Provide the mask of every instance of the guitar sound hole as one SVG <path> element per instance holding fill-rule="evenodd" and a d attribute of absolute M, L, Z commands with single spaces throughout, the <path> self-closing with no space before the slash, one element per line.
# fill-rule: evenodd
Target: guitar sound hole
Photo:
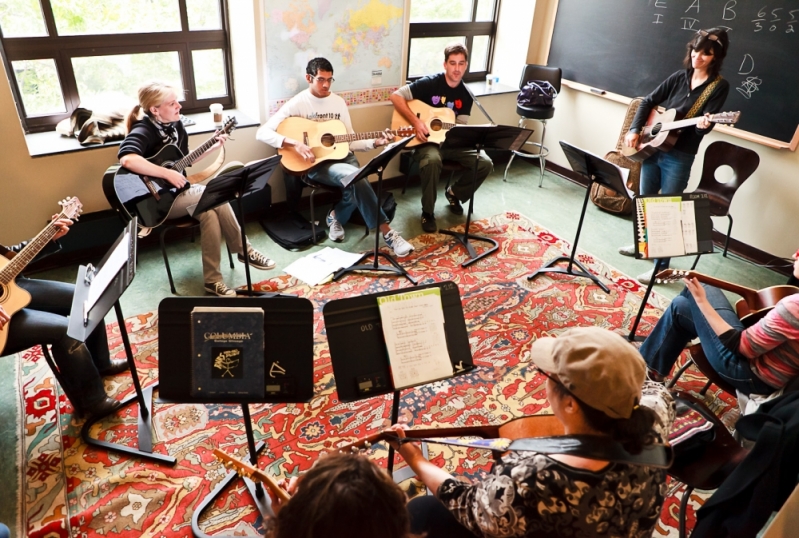
<path fill-rule="evenodd" d="M 321 142 L 324 147 L 331 147 L 335 145 L 335 136 L 331 134 L 326 134 L 321 136 Z"/>
<path fill-rule="evenodd" d="M 654 137 L 658 135 L 663 125 L 659 123 L 652 126 L 651 133 L 650 133 L 652 137 Z"/>
<path fill-rule="evenodd" d="M 0 303 L 4 302 L 7 298 L 8 294 L 8 287 L 4 285 L 0 285 Z"/>
<path fill-rule="evenodd" d="M 435 131 L 440 131 L 442 128 L 442 124 L 443 122 L 439 119 L 433 119 L 430 123 L 430 130 Z"/>

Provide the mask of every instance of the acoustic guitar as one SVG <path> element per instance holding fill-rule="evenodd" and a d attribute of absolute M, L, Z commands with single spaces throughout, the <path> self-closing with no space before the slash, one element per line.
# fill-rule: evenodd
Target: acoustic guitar
<path fill-rule="evenodd" d="M 781 299 L 799 292 L 799 288 L 788 285 L 777 285 L 758 290 L 742 286 L 692 271 L 671 269 L 667 269 L 658 273 L 655 278 L 657 283 L 671 283 L 679 281 L 685 278 L 696 278 L 698 281 L 741 296 L 742 298 L 735 302 L 736 313 L 746 327 L 752 326 L 766 315 Z"/>
<path fill-rule="evenodd" d="M 703 116 L 675 121 L 677 114 L 676 109 L 670 109 L 660 114 L 657 109 L 653 109 L 647 121 L 640 134 L 638 145 L 634 148 L 623 145 L 622 154 L 635 161 L 641 162 L 658 151 L 668 152 L 674 146 L 682 128 L 696 125 L 702 120 Z M 710 121 L 714 123 L 733 124 L 737 122 L 740 116 L 740 112 L 724 112 L 710 115 Z"/>
<path fill-rule="evenodd" d="M 284 502 L 290 499 L 289 493 L 278 485 L 277 482 L 264 472 L 249 464 L 218 449 L 214 449 L 212 454 L 227 468 L 236 472 L 241 476 L 264 484 Z"/>
<path fill-rule="evenodd" d="M 412 112 L 426 125 L 429 132 L 427 138 L 427 142 L 421 142 L 417 138 L 408 143 L 406 147 L 413 147 L 420 144 L 429 143 L 441 144 L 445 139 L 447 131 L 453 128 L 456 124 L 456 116 L 453 110 L 446 107 L 433 107 L 419 100 L 412 100 L 407 103 Z M 392 128 L 402 125 L 407 125 L 407 120 L 395 109 L 392 116 L 392 120 L 391 124 Z"/>
<path fill-rule="evenodd" d="M 190 188 L 192 182 L 188 181 L 183 187 L 178 188 L 161 178 L 155 178 L 133 172 L 118 164 L 108 168 L 103 177 L 102 186 L 107 199 L 114 208 L 131 218 L 138 217 L 138 227 L 150 228 L 157 227 L 165 221 L 178 195 Z M 221 134 L 229 134 L 237 127 L 236 117 L 230 117 L 220 130 L 215 132 L 213 136 L 189 154 L 184 156 L 180 149 L 174 144 L 167 144 L 154 156 L 146 160 L 159 166 L 175 170 L 181 173 L 206 153 L 217 142 L 216 138 Z M 196 183 L 203 179 L 198 178 Z"/>
<path fill-rule="evenodd" d="M 76 196 L 59 202 L 62 209 L 59 215 L 52 221 L 14 257 L 9 260 L 0 255 L 0 304 L 10 317 L 30 303 L 31 297 L 27 291 L 16 285 L 15 279 L 53 238 L 59 229 L 54 221 L 62 218 L 76 220 L 82 210 L 82 204 Z M 9 332 L 8 322 L 0 331 L 0 354 L 1 356 L 7 341 Z"/>
<path fill-rule="evenodd" d="M 297 152 L 290 148 L 279 148 L 278 153 L 282 156 L 281 163 L 284 168 L 292 172 L 301 173 L 325 161 L 344 159 L 349 152 L 349 142 L 361 140 L 367 140 L 379 138 L 389 135 L 397 137 L 406 137 L 414 134 L 414 129 L 406 126 L 384 131 L 375 131 L 356 133 L 348 133 L 345 124 L 339 120 L 330 120 L 319 122 L 299 117 L 290 117 L 282 121 L 276 130 L 278 134 L 300 141 L 311 149 L 316 160 L 312 163 L 302 158 Z"/>

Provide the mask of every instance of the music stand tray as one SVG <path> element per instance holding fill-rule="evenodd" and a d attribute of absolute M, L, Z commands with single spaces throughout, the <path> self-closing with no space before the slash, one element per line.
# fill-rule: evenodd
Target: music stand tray
<path fill-rule="evenodd" d="M 377 208 L 376 217 L 378 221 L 374 222 L 375 234 L 374 250 L 363 254 L 352 266 L 337 271 L 333 277 L 334 281 L 348 273 L 358 271 L 385 272 L 403 276 L 415 285 L 416 281 L 391 255 L 380 251 L 379 246 L 380 232 L 379 228 L 380 200 L 382 185 L 382 175 L 385 167 L 416 135 L 401 139 L 396 142 L 386 145 L 382 152 L 370 160 L 367 164 L 343 179 L 341 183 L 345 187 L 356 181 L 365 180 L 369 175 L 374 174 L 378 175 L 376 199 Z M 379 257 L 383 257 L 392 266 L 379 265 Z M 373 262 L 370 266 L 362 263 L 370 257 L 373 257 Z"/>
<path fill-rule="evenodd" d="M 462 244 L 470 257 L 460 265 L 466 267 L 498 250 L 498 242 L 493 239 L 469 233 L 474 198 L 477 189 L 476 178 L 480 150 L 485 149 L 510 150 L 515 151 L 522 147 L 531 134 L 532 130 L 511 126 L 480 126 L 456 125 L 446 133 L 444 141 L 441 146 L 441 150 L 475 150 L 475 160 L 473 170 L 473 192 L 469 202 L 467 217 L 463 233 L 440 229 L 439 233 L 452 236 Z M 470 240 L 491 244 L 489 248 L 478 254 L 470 243 Z"/>
<path fill-rule="evenodd" d="M 191 215 L 193 217 L 223 204 L 238 200 L 236 205 L 241 231 L 241 237 L 247 285 L 247 290 L 236 290 L 237 295 L 256 296 L 274 296 L 279 294 L 263 292 L 253 292 L 252 287 L 249 259 L 247 252 L 247 244 L 242 203 L 242 198 L 264 188 L 272 174 L 279 165 L 281 159 L 281 155 L 275 155 L 216 177 L 209 182 Z"/>
<path fill-rule="evenodd" d="M 257 467 L 257 455 L 265 445 L 263 441 L 255 443 L 249 407 L 249 403 L 297 403 L 309 401 L 313 396 L 313 306 L 308 299 L 288 296 L 275 297 L 235 298 L 209 297 L 172 297 L 164 299 L 159 305 L 159 374 L 161 381 L 158 401 L 172 403 L 220 403 L 218 398 L 192 396 L 191 391 L 192 337 L 191 332 L 191 312 L 197 306 L 230 307 L 261 307 L 264 312 L 264 382 L 267 395 L 261 399 L 226 397 L 226 403 L 241 404 L 251 464 Z M 192 533 L 199 538 L 209 537 L 199 529 L 199 518 L 207 508 L 238 475 L 231 471 L 198 505 L 192 515 Z M 260 484 L 245 478 L 245 483 L 261 515 L 266 518 L 272 514 L 270 499 Z"/>
<path fill-rule="evenodd" d="M 152 393 L 157 383 L 142 389 L 119 300 L 135 276 L 137 219 L 135 218 L 127 223 L 123 231 L 100 262 L 97 271 L 91 266 L 80 266 L 68 325 L 67 335 L 83 343 L 102 322 L 104 328 L 104 318 L 113 306 L 115 311 L 135 391 L 132 395 L 121 401 L 123 407 L 138 402 L 138 449 L 97 439 L 90 436 L 91 427 L 105 417 L 95 417 L 87 420 L 81 428 L 81 436 L 87 444 L 169 464 L 175 464 L 177 460 L 173 456 L 152 453 Z"/>

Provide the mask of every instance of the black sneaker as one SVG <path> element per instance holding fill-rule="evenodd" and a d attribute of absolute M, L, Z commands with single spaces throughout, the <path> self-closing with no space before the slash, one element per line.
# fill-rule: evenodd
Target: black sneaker
<path fill-rule="evenodd" d="M 456 197 L 447 190 L 445 192 L 445 196 L 449 204 L 448 207 L 451 212 L 456 215 L 463 215 L 464 210 L 460 202 L 457 197 Z"/>
<path fill-rule="evenodd" d="M 432 214 L 422 212 L 421 221 L 422 228 L 424 232 L 429 233 L 433 233 L 437 232 L 437 226 L 435 216 Z"/>

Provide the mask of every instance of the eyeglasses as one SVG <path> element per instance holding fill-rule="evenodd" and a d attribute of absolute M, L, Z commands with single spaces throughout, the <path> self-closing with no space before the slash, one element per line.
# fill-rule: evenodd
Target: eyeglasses
<path fill-rule="evenodd" d="M 698 30 L 697 34 L 710 40 L 718 43 L 721 45 L 719 41 L 719 37 L 715 34 L 711 34 L 704 30 Z"/>
<path fill-rule="evenodd" d="M 550 380 L 556 383 L 560 382 L 550 374 L 539 367 L 538 366 L 534 366 L 534 370 L 541 374 Z"/>
<path fill-rule="evenodd" d="M 331 83 L 331 84 L 335 82 L 335 80 L 333 77 L 329 78 L 319 77 L 312 77 L 312 80 L 313 79 L 320 84 Z"/>

